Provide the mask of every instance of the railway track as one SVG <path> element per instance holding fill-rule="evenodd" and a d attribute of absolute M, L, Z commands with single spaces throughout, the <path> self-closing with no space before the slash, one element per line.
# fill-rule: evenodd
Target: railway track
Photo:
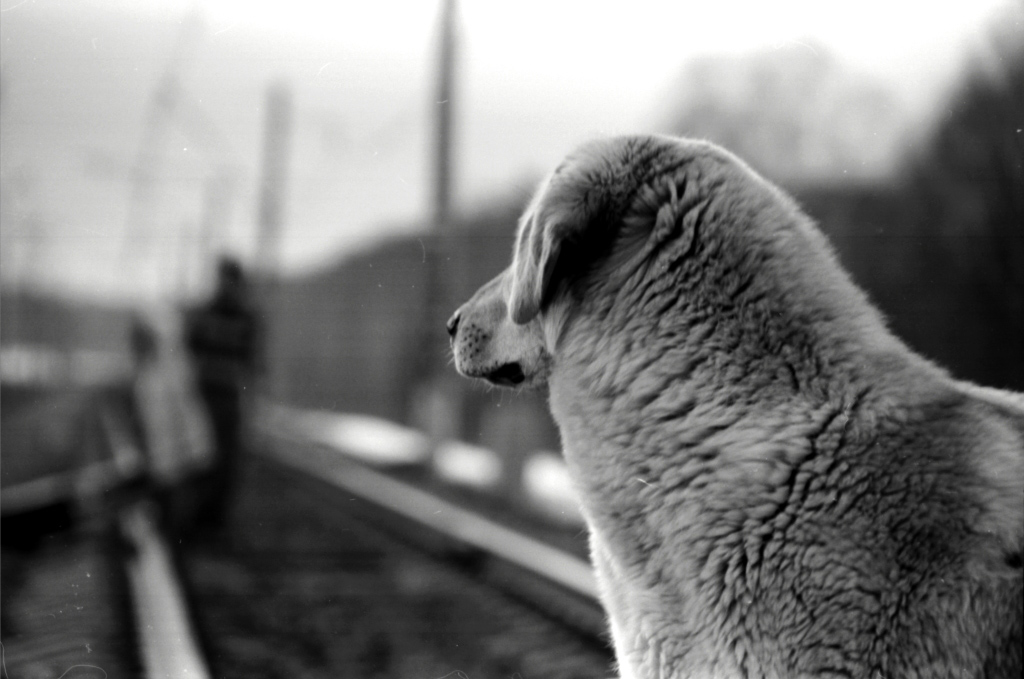
<path fill-rule="evenodd" d="M 155 506 L 148 498 L 142 480 L 144 461 L 111 394 L 97 391 L 94 395 L 97 407 L 83 412 L 93 415 L 77 444 L 90 452 L 82 465 L 4 488 L 2 599 L 2 670 L 4 679 L 151 677 L 205 679 L 211 676 L 198 646 L 174 563 L 173 552 L 160 529 Z M 60 427 L 68 423 L 52 422 L 47 426 Z"/>
<path fill-rule="evenodd" d="M 475 542 L 452 517 L 468 518 L 437 498 L 423 497 L 400 483 L 387 489 L 405 495 L 398 509 L 388 503 L 399 496 L 390 493 L 382 500 L 380 483 L 389 479 L 341 458 L 330 461 L 331 474 L 318 474 L 309 457 L 300 465 L 294 450 L 249 462 L 231 520 L 230 539 L 199 542 L 182 549 L 181 563 L 196 606 L 196 618 L 215 676 L 403 677 L 431 679 L 446 676 L 489 677 L 610 677 L 610 657 L 604 640 L 602 614 L 589 592 L 581 593 L 558 579 L 542 575 L 543 564 L 529 564 Z M 496 533 L 517 548 L 530 544 L 526 536 Z"/>
<path fill-rule="evenodd" d="M 154 508 L 138 496 L 113 503 L 103 531 L 64 534 L 47 554 L 51 570 L 40 569 L 40 551 L 26 558 L 21 574 L 34 573 L 32 586 L 4 577 L 4 658 L 9 676 L 126 677 L 377 677 L 427 679 L 446 677 L 611 677 L 611 656 L 589 566 L 578 557 L 483 517 L 476 512 L 330 451 L 288 440 L 278 440 L 261 455 L 246 461 L 225 531 L 171 543 L 160 529 Z M 45 624 L 25 630 L 33 606 L 59 606 L 67 595 L 47 583 L 73 584 L 86 610 L 75 636 Z M 115 425 L 107 437 L 118 450 L 113 457 L 121 469 L 137 469 L 130 446 Z M 53 638 L 61 636 L 74 642 L 61 652 Z M 10 627 L 8 609 L 21 616 Z M 8 573 L 9 550 L 5 550 L 5 577 Z"/>

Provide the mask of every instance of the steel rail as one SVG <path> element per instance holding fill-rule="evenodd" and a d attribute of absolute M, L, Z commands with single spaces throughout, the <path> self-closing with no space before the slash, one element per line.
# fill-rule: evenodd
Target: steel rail
<path fill-rule="evenodd" d="M 139 643 L 139 653 L 146 676 L 152 679 L 208 679 L 212 676 L 200 648 L 198 637 L 193 627 L 186 598 L 171 555 L 171 550 L 158 527 L 153 502 L 139 501 L 121 509 L 118 518 L 121 532 L 134 548 L 125 563 Z M 109 410 L 103 410 L 103 425 L 112 449 L 112 463 L 122 474 L 133 476 L 141 473 L 146 460 L 126 429 L 126 422 Z"/>
<path fill-rule="evenodd" d="M 347 458 L 336 450 L 295 437 L 289 437 L 294 445 L 264 446 L 264 454 L 293 468 L 309 474 L 372 504 L 380 506 L 468 545 L 494 555 L 592 600 L 598 600 L 597 585 L 591 565 L 584 560 L 504 526 Z"/>
<path fill-rule="evenodd" d="M 198 639 L 192 626 L 185 597 L 171 558 L 168 546 L 158 530 L 150 507 L 141 502 L 123 510 L 120 519 L 122 531 L 134 546 L 135 552 L 126 562 L 140 646 L 139 651 L 146 676 L 152 679 L 209 679 L 211 675 L 201 652 Z"/>

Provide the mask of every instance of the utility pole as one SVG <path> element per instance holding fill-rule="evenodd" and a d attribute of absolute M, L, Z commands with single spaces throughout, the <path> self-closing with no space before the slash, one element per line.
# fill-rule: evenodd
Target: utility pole
<path fill-rule="evenodd" d="M 258 213 L 256 263 L 260 282 L 258 303 L 264 326 L 264 355 L 271 356 L 279 336 L 274 321 L 280 318 L 281 247 L 287 172 L 287 161 L 290 148 L 292 120 L 292 94 L 287 84 L 279 81 L 268 88 L 265 103 L 265 125 Z M 267 361 L 266 396 L 280 399 L 287 393 L 287 370 L 271 361 Z"/>
<path fill-rule="evenodd" d="M 426 431 L 435 445 L 442 440 L 460 437 L 462 425 L 461 390 L 452 387 L 451 376 L 446 372 L 448 339 L 444 327 L 447 316 L 451 313 L 448 286 L 452 248 L 452 207 L 454 116 L 456 99 L 455 68 L 457 61 L 456 0 L 441 0 L 435 88 L 431 102 L 433 137 L 431 164 L 430 246 L 425 262 L 425 302 L 418 329 L 419 345 L 415 359 L 413 406 L 412 418 L 415 424 Z"/>
<path fill-rule="evenodd" d="M 434 108 L 434 124 L 435 128 L 434 141 L 433 203 L 432 226 L 439 234 L 443 234 L 450 228 L 452 160 L 453 120 L 453 86 L 456 44 L 455 39 L 455 0 L 442 0 L 442 5 L 436 98 Z"/>
<path fill-rule="evenodd" d="M 267 92 L 265 103 L 265 126 L 259 201 L 257 244 L 257 265 L 268 280 L 279 276 L 284 200 L 287 172 L 287 158 L 290 146 L 292 115 L 291 91 L 285 83 L 272 84 Z"/>
<path fill-rule="evenodd" d="M 427 258 L 427 301 L 423 323 L 423 337 L 426 349 L 421 379 L 435 378 L 439 366 L 444 366 L 443 355 L 447 348 L 447 337 L 443 330 L 448 310 L 442 307 L 447 303 L 446 267 L 450 261 L 452 229 L 453 121 L 455 94 L 454 82 L 456 55 L 456 0 L 442 0 L 437 61 L 436 89 L 431 109 L 433 118 L 432 195 L 431 215 L 432 255 Z"/>

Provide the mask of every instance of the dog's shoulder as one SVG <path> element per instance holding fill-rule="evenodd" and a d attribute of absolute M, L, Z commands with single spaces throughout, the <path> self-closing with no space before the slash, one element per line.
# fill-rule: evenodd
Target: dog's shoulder
<path fill-rule="evenodd" d="M 919 380 L 904 380 L 901 372 L 891 379 L 880 375 L 874 386 L 876 410 L 866 420 L 863 454 L 869 463 L 895 476 L 888 487 L 907 491 L 900 505 L 906 514 L 901 520 L 916 524 L 944 526 L 943 531 L 968 530 L 966 548 L 979 566 L 1006 573 L 1006 565 L 1020 577 L 1021 550 L 1024 545 L 1024 395 L 953 380 L 941 371 Z M 912 359 L 924 360 L 910 353 Z"/>

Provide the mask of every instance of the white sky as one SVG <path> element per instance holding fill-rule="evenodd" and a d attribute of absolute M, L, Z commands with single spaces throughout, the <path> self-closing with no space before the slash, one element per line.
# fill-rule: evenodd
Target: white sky
<path fill-rule="evenodd" d="M 181 19 L 198 6 L 206 19 L 205 55 L 189 79 L 190 91 L 220 131 L 225 147 L 179 168 L 203 168 L 227 158 L 245 168 L 227 239 L 238 250 L 251 252 L 263 91 L 268 81 L 283 76 L 294 86 L 297 122 L 307 131 L 295 141 L 283 256 L 289 270 L 317 266 L 423 217 L 427 208 L 430 98 L 439 0 L 295 0 L 268 2 L 241 0 L 49 0 L 0 0 L 5 91 L 1 162 L 7 187 L 16 175 L 34 178 L 31 186 L 5 205 L 4 244 L 24 245 L 27 219 L 45 224 L 46 237 L 33 240 L 47 266 L 28 265 L 47 285 L 105 295 L 138 289 L 119 270 L 129 186 L 75 178 L 82 167 L 129 165 L 138 149 L 155 78 L 166 68 Z M 478 204 L 546 170 L 579 141 L 597 134 L 649 129 L 687 58 L 703 54 L 823 46 L 854 67 L 890 80 L 901 91 L 920 93 L 945 78 L 970 44 L 980 41 L 986 19 L 1010 0 L 860 0 L 843 3 L 821 0 L 743 0 L 587 2 L 583 0 L 457 0 L 462 59 L 458 76 L 457 200 L 464 206 Z M 177 231 L 195 228 L 200 208 L 168 187 L 161 198 L 162 220 L 149 225 L 167 268 L 166 250 L 187 248 Z M 98 7 L 127 27 L 105 32 L 75 18 L 82 6 Z M 180 157 L 196 153 L 194 144 L 181 142 Z"/>
<path fill-rule="evenodd" d="M 597 85 L 605 78 L 636 80 L 639 89 L 664 84 L 663 75 L 676 71 L 681 56 L 712 52 L 735 52 L 815 38 L 848 58 L 875 69 L 908 58 L 936 57 L 958 43 L 1007 0 L 859 0 L 845 3 L 816 0 L 721 0 L 707 1 L 625 0 L 621 2 L 596 2 L 585 0 L 457 0 L 467 53 L 480 68 L 533 78 L 549 73 L 556 81 L 562 73 L 575 72 Z M 332 40 L 360 51 L 419 57 L 429 47 L 438 10 L 437 3 L 420 0 L 349 0 L 332 4 L 318 0 L 298 0 L 285 3 L 238 0 L 207 0 L 201 3 L 217 32 L 248 24 L 297 36 Z M 153 11 L 175 15 L 196 4 L 188 1 L 148 0 Z M 127 2 L 137 8 L 141 2 Z"/>

